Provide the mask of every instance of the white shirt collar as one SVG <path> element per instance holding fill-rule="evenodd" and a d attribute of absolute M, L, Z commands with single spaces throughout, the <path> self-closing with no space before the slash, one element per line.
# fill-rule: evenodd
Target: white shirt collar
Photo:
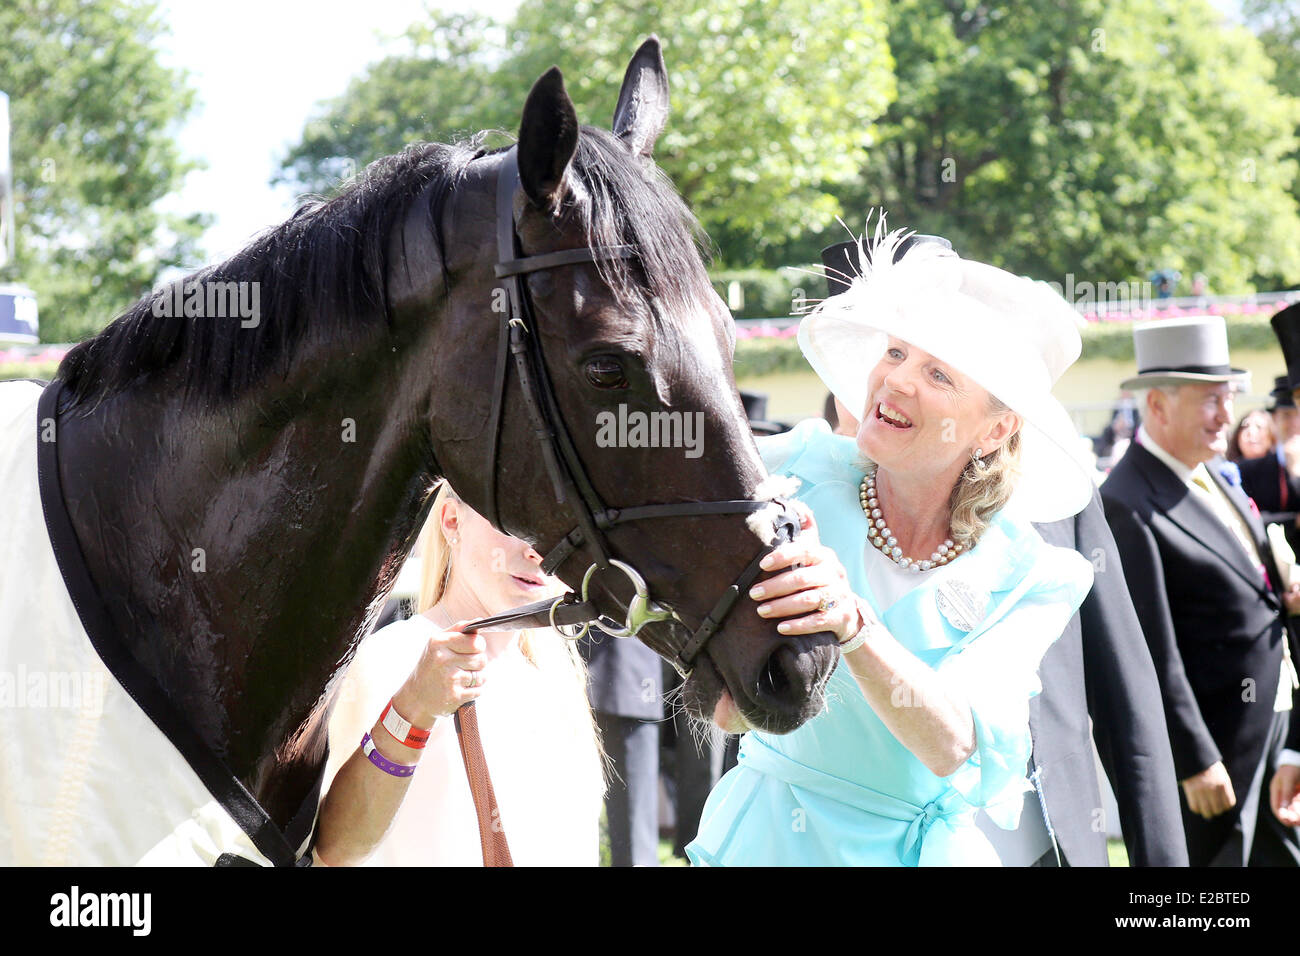
<path fill-rule="evenodd" d="M 1157 443 L 1146 429 L 1144 425 L 1140 425 L 1137 434 L 1137 442 L 1172 471 L 1179 480 L 1185 484 L 1191 484 L 1193 470 L 1174 457 Z"/>

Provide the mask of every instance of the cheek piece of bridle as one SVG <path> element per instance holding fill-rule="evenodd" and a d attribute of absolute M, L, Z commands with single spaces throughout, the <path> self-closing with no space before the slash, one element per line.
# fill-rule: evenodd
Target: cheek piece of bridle
<path fill-rule="evenodd" d="M 772 542 L 755 556 L 733 584 L 725 590 L 696 630 L 677 646 L 670 646 L 672 664 L 684 678 L 690 675 L 695 659 L 760 573 L 759 561 L 774 548 L 793 539 L 800 528 L 798 517 L 784 500 L 741 500 L 655 504 L 608 509 L 591 483 L 561 414 L 542 353 L 533 310 L 524 277 L 531 272 L 598 260 L 634 257 L 637 251 L 629 245 L 582 248 L 529 256 L 522 255 L 513 216 L 513 198 L 519 182 L 516 148 L 504 152 L 497 182 L 497 229 L 499 261 L 494 272 L 508 290 L 509 312 L 502 312 L 493 390 L 493 404 L 488 424 L 486 517 L 497 529 L 501 528 L 496 485 L 498 449 L 508 366 L 512 357 L 525 406 L 558 502 L 569 507 L 577 525 L 544 555 L 540 570 L 549 575 L 584 547 L 592 558 L 578 594 L 535 603 L 473 622 L 466 630 L 486 630 L 549 626 L 570 629 L 565 636 L 583 637 L 594 622 L 614 637 L 634 637 L 645 624 L 670 618 L 683 624 L 677 613 L 656 603 L 650 596 L 644 577 L 628 562 L 615 558 L 604 533 L 621 524 L 657 518 L 750 513 L 776 505 Z M 633 594 L 621 625 L 597 610 L 589 592 L 595 575 L 617 569 L 631 582 Z M 674 635 L 687 632 L 684 627 L 670 629 Z"/>
<path fill-rule="evenodd" d="M 646 505 L 607 509 L 590 481 L 564 422 L 547 370 L 524 277 L 535 271 L 600 260 L 635 256 L 634 247 L 627 245 L 574 249 L 530 256 L 522 256 L 513 216 L 513 197 L 519 182 L 516 149 L 505 152 L 497 179 L 497 226 L 499 259 L 494 272 L 508 290 L 509 312 L 502 312 L 489 427 L 485 518 L 502 531 L 497 500 L 497 463 L 508 366 L 512 356 L 522 395 L 558 504 L 568 506 L 578 524 L 544 555 L 540 568 L 549 575 L 585 547 L 593 559 L 581 582 L 580 595 L 541 601 L 466 624 L 466 632 L 551 626 L 569 638 L 581 638 L 594 622 L 614 637 L 634 637 L 645 624 L 671 618 L 682 624 L 676 613 L 653 602 L 643 576 L 629 563 L 614 558 L 604 533 L 620 524 L 653 518 L 750 513 L 776 505 L 772 543 L 760 551 L 718 600 L 698 628 L 679 646 L 670 646 L 672 664 L 684 678 L 689 677 L 694 661 L 760 572 L 760 560 L 774 548 L 795 538 L 800 521 L 786 501 L 743 500 Z M 478 822 L 484 866 L 512 866 L 512 861 L 479 734 L 474 700 L 456 710 L 455 723 Z M 589 593 L 594 575 L 614 569 L 624 574 L 634 588 L 622 625 L 599 612 Z M 686 627 L 670 629 L 674 640 Z"/>

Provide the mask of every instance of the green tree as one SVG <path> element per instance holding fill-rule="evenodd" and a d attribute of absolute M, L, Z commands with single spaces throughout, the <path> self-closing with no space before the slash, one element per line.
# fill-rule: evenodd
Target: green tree
<path fill-rule="evenodd" d="M 1245 22 L 1261 41 L 1266 52 L 1277 65 L 1275 84 L 1290 95 L 1300 96 L 1300 6 L 1293 0 L 1241 0 L 1240 9 Z"/>
<path fill-rule="evenodd" d="M 726 263 L 752 262 L 768 246 L 830 224 L 841 208 L 825 185 L 846 181 L 857 173 L 857 156 L 895 91 L 884 31 L 884 0 L 813 0 L 800 4 L 732 0 L 663 0 L 647 3 L 606 0 L 524 0 L 501 40 L 480 17 L 436 15 L 407 33 L 408 50 L 385 59 L 352 84 L 343 96 L 325 105 L 285 160 L 283 178 L 313 189 L 414 139 L 443 139 L 480 127 L 514 131 L 527 89 L 552 64 L 560 65 L 581 118 L 593 124 L 609 124 L 626 62 L 643 37 L 657 32 L 663 41 L 673 97 L 673 113 L 654 153 L 716 241 Z"/>
<path fill-rule="evenodd" d="M 1241 11 L 1247 24 L 1259 39 L 1266 53 L 1277 64 L 1273 83 L 1281 90 L 1292 97 L 1300 97 L 1300 7 L 1292 0 L 1242 0 Z M 1267 277 L 1263 280 L 1269 287 L 1282 288 L 1287 282 L 1287 276 L 1278 275 Z M 1300 175 L 1292 185 L 1292 196 L 1300 205 Z M 1288 153 L 1287 160 L 1300 163 L 1300 146 Z M 1289 278 L 1293 285 L 1297 279 L 1293 272 Z"/>
<path fill-rule="evenodd" d="M 205 223 L 204 217 L 166 215 L 157 208 L 158 201 L 176 189 L 192 165 L 181 160 L 173 139 L 178 124 L 192 107 L 193 95 L 181 73 L 160 65 L 155 46 L 164 29 L 154 3 L 120 0 L 9 0 L 0 7 L 0 88 L 9 94 L 14 181 L 16 254 L 0 275 L 6 281 L 21 281 L 37 291 L 43 340 L 69 342 L 99 329 L 151 286 L 163 269 L 193 259 L 195 245 Z"/>
<path fill-rule="evenodd" d="M 740 266 L 761 259 L 766 249 L 809 231 L 830 226 L 842 208 L 827 187 L 853 179 L 861 149 L 872 141 L 875 122 L 896 93 L 885 32 L 885 3 L 880 0 L 807 0 L 800 4 L 743 0 L 663 0 L 651 3 L 601 0 L 524 0 L 514 20 L 512 47 L 519 51 L 505 66 L 513 76 L 534 77 L 553 61 L 567 67 L 566 81 L 584 116 L 605 123 L 612 114 L 622 69 L 636 42 L 654 32 L 662 39 L 672 87 L 674 112 L 654 152 L 719 247 L 723 263 Z"/>
<path fill-rule="evenodd" d="M 1144 279 L 1156 267 L 1206 272 L 1216 292 L 1246 292 L 1257 274 L 1300 278 L 1300 220 L 1292 197 L 1297 102 L 1272 86 L 1273 66 L 1253 36 L 1225 21 L 1205 0 L 1024 0 L 1015 4 L 952 0 L 898 0 L 890 6 L 890 43 L 897 65 L 899 94 L 881 123 L 880 141 L 865 153 L 860 181 L 840 197 L 848 209 L 884 205 L 900 224 L 950 237 L 964 254 L 1062 283 L 1067 272 L 1092 282 Z"/>

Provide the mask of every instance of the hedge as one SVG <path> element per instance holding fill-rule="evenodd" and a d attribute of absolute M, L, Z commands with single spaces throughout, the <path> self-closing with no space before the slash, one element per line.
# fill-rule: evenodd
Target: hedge
<path fill-rule="evenodd" d="M 0 380 L 23 379 L 32 378 L 46 380 L 52 379 L 59 363 L 54 362 L 27 363 L 23 362 L 5 362 L 0 364 Z"/>
<path fill-rule="evenodd" d="M 736 318 L 764 318 L 776 316 L 788 316 L 797 309 L 800 301 L 817 300 L 825 295 L 825 280 L 819 274 L 812 275 L 802 269 L 815 270 L 812 265 L 804 267 L 784 267 L 772 270 L 756 269 L 723 271 L 711 273 L 710 278 L 715 289 L 730 308 L 729 287 L 738 282 L 744 299 L 740 307 L 731 309 Z"/>
<path fill-rule="evenodd" d="M 792 328 L 773 334 L 753 334 L 738 338 L 735 356 L 735 373 L 739 378 L 787 372 L 806 372 L 810 370 L 798 347 Z M 1083 360 L 1102 359 L 1130 361 L 1134 358 L 1131 322 L 1091 322 L 1083 329 Z M 1269 311 L 1226 316 L 1230 349 L 1256 351 L 1273 349 L 1278 346 L 1269 321 Z M 0 380 L 18 378 L 51 378 L 57 367 L 57 362 L 0 362 Z M 774 312 L 775 316 L 789 313 Z"/>
<path fill-rule="evenodd" d="M 777 335 L 754 335 L 738 339 L 735 357 L 735 373 L 738 378 L 786 372 L 808 372 L 810 368 L 804 359 L 792 334 Z M 1134 361 L 1132 326 L 1130 322 L 1090 322 L 1082 331 L 1083 348 L 1081 360 L 1107 359 L 1121 361 Z M 1269 322 L 1272 311 L 1225 316 L 1230 350 L 1260 351 L 1278 348 L 1277 341 Z"/>

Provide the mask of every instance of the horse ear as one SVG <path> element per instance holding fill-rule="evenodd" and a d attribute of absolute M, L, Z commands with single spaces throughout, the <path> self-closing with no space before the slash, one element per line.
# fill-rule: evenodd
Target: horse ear
<path fill-rule="evenodd" d="M 520 180 L 526 194 L 535 206 L 547 210 L 556 209 L 563 195 L 565 173 L 576 151 L 579 129 L 575 109 L 565 89 L 561 72 L 557 67 L 551 67 L 534 85 L 526 101 L 521 122 L 517 151 Z"/>
<path fill-rule="evenodd" d="M 666 69 L 657 37 L 652 36 L 639 47 L 628 66 L 615 110 L 612 128 L 615 134 L 626 143 L 633 153 L 649 157 L 656 140 L 664 128 L 669 110 L 669 89 Z"/>

